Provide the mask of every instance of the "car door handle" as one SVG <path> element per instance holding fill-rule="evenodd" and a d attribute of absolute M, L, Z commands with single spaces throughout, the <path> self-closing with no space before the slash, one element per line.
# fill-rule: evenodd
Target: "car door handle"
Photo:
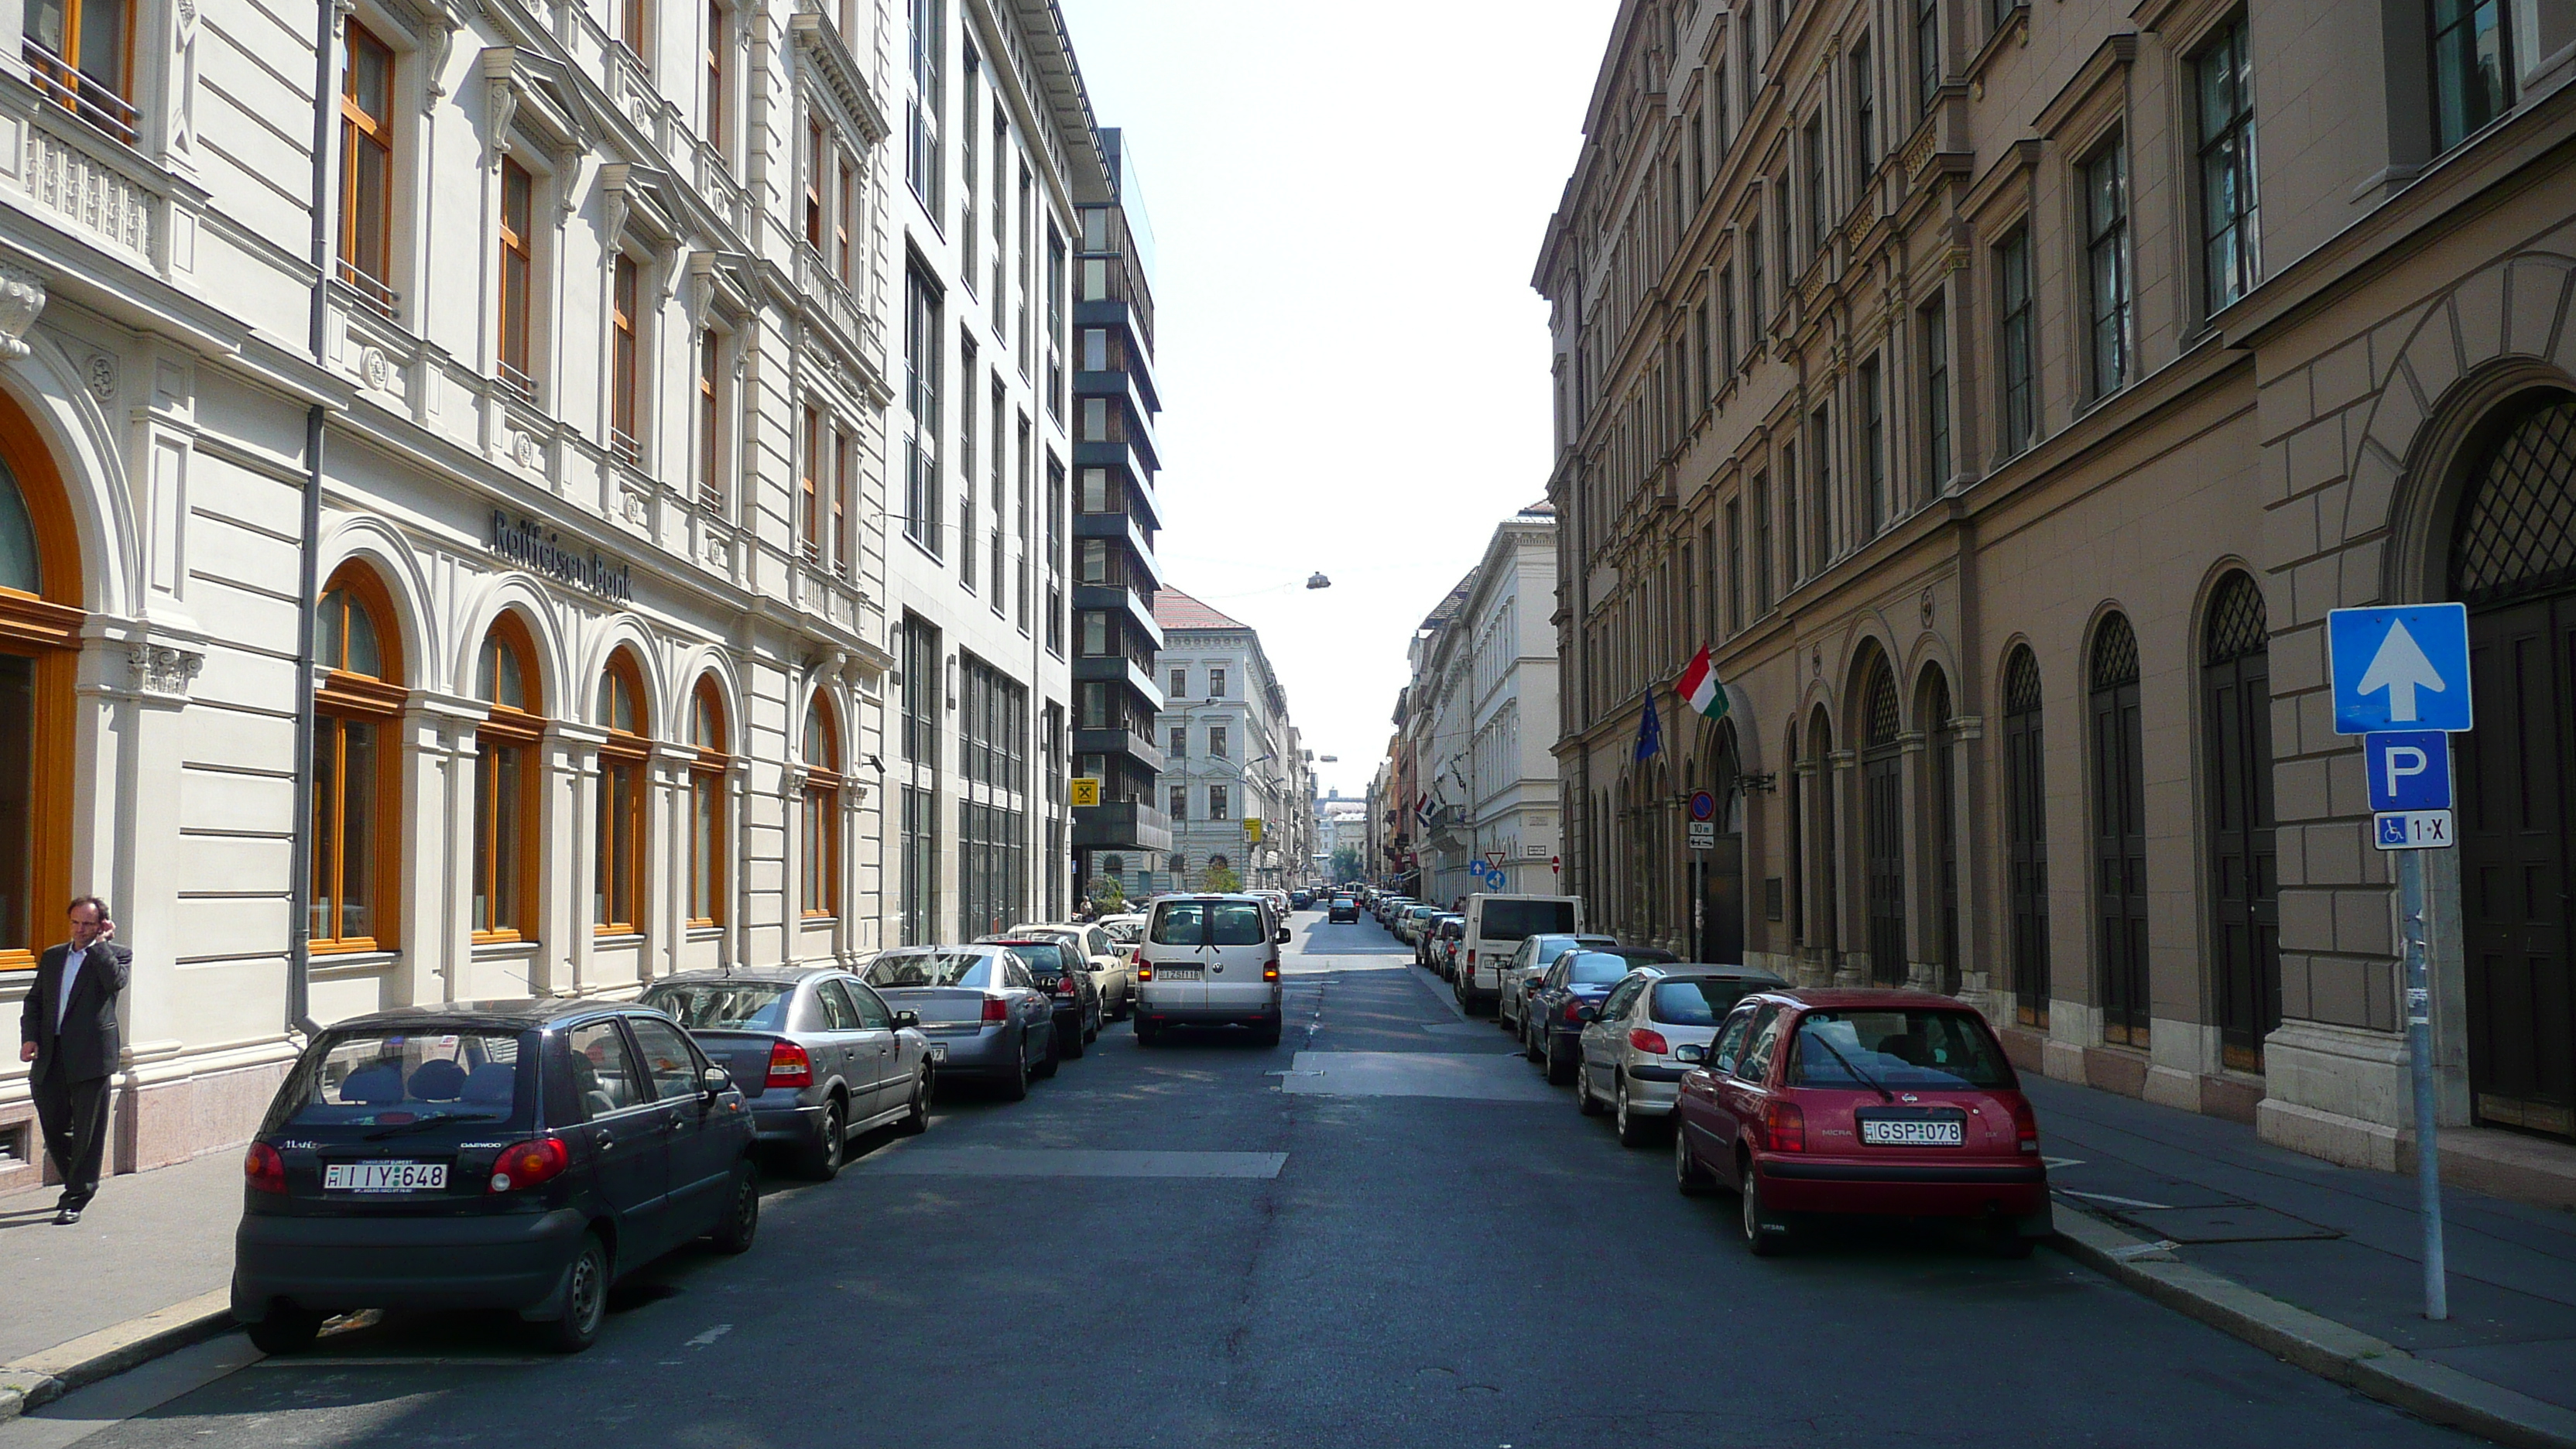
<path fill-rule="evenodd" d="M 597 1135 L 595 1141 L 596 1148 L 602 1152 L 606 1152 L 617 1144 L 613 1135 L 603 1132 Z"/>

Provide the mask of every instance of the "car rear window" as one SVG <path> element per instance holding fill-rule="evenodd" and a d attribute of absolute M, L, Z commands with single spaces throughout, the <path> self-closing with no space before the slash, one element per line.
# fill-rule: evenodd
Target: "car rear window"
<path fill-rule="evenodd" d="M 375 1129 L 424 1126 L 446 1122 L 524 1126 L 533 1120 L 538 1033 L 493 1029 L 429 1029 L 363 1028 L 329 1034 L 303 1057 L 281 1091 L 264 1132 L 342 1127 Z"/>
<path fill-rule="evenodd" d="M 1978 1019 L 1961 1011 L 1930 1008 L 1909 1010 L 1818 1010 L 1802 1016 L 1792 1045 L 1787 1080 L 1793 1086 L 1836 1088 L 2009 1088 L 2016 1082 L 2012 1072 Z"/>
<path fill-rule="evenodd" d="M 1571 933 L 1575 924 L 1573 902 L 1564 900 L 1489 900 L 1482 903 L 1479 929 L 1481 937 L 1488 940 L 1517 941 L 1538 933 Z"/>
<path fill-rule="evenodd" d="M 642 1004 L 666 1012 L 689 1030 L 749 1030 L 774 1032 L 786 1030 L 786 1015 L 793 996 L 793 987 L 786 983 L 750 981 L 670 983 L 656 985 L 642 994 Z"/>
<path fill-rule="evenodd" d="M 1032 968 L 1053 975 L 1064 971 L 1064 961 L 1061 948 L 1054 940 L 1041 942 L 1014 942 L 1000 943 Z"/>
<path fill-rule="evenodd" d="M 1206 934 L 1207 902 L 1187 901 L 1169 903 L 1158 906 L 1152 919 L 1149 938 L 1155 944 L 1196 946 L 1204 944 Z"/>
<path fill-rule="evenodd" d="M 942 951 L 884 955 L 869 967 L 863 979 L 872 986 L 882 989 L 913 987 L 960 987 L 983 988 L 993 984 L 993 957 L 979 952 Z"/>
<path fill-rule="evenodd" d="M 1632 968 L 1630 962 L 1622 956 L 1606 952 L 1580 951 L 1572 953 L 1573 959 L 1568 963 L 1567 982 L 1572 985 L 1607 985 L 1619 982 Z"/>
<path fill-rule="evenodd" d="M 1266 944 L 1269 938 L 1264 930 L 1261 908 L 1253 902 L 1221 901 L 1212 904 L 1209 914 L 1212 930 L 1212 945 L 1231 946 Z"/>
<path fill-rule="evenodd" d="M 1757 988 L 1751 983 L 1718 979 L 1684 979 L 1661 982 L 1656 988 L 1649 1006 L 1653 1020 L 1679 1025 L 1714 1026 L 1744 997 Z"/>

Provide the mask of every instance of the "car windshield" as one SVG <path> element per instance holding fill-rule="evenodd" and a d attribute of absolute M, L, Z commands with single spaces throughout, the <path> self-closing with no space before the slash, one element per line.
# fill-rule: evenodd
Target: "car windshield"
<path fill-rule="evenodd" d="M 642 1003 L 671 1015 L 690 1030 L 730 1030 L 783 1031 L 794 988 L 786 983 L 738 980 L 657 984 L 642 995 Z"/>
<path fill-rule="evenodd" d="M 1836 1088 L 2011 1088 L 2015 1083 L 2014 1075 L 1978 1019 L 1962 1011 L 1928 1008 L 1896 1010 L 1818 1010 L 1801 1017 L 1788 1065 L 1788 1081 L 1793 1086 Z"/>
<path fill-rule="evenodd" d="M 1653 1020 L 1677 1025 L 1714 1026 L 1746 995 L 1757 989 L 1754 983 L 1716 978 L 1683 979 L 1663 981 L 1655 987 L 1650 1005 Z"/>
<path fill-rule="evenodd" d="M 533 1119 L 538 1033 L 491 1029 L 373 1027 L 332 1033 L 307 1052 L 281 1091 L 264 1132 L 337 1127 L 381 1128 L 445 1122 L 523 1126 Z"/>
<path fill-rule="evenodd" d="M 933 952 L 891 953 L 881 957 L 869 967 L 864 979 L 872 986 L 884 989 L 912 987 L 960 987 L 983 988 L 994 984 L 993 957 L 981 952 L 937 951 Z"/>
<path fill-rule="evenodd" d="M 1567 984 L 1572 985 L 1611 985 L 1624 978 L 1632 968 L 1630 962 L 1622 956 L 1606 952 L 1581 951 L 1572 953 L 1572 959 L 1567 962 Z"/>
<path fill-rule="evenodd" d="M 1574 903 L 1569 900 L 1488 900 L 1482 903 L 1479 929 L 1483 939 L 1515 942 L 1538 933 L 1570 933 L 1574 926 Z"/>

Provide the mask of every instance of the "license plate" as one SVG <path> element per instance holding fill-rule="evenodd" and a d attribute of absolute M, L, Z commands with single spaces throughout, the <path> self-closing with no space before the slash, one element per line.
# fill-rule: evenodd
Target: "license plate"
<path fill-rule="evenodd" d="M 1873 1120 L 1865 1118 L 1859 1121 L 1860 1140 L 1866 1145 L 1909 1147 L 1956 1147 L 1964 1144 L 1964 1123 L 1955 1119 L 1903 1120 Z"/>
<path fill-rule="evenodd" d="M 444 1190 L 448 1181 L 448 1165 L 443 1163 L 388 1161 L 333 1164 L 326 1166 L 324 1190 L 373 1193 L 405 1193 L 428 1190 Z"/>
<path fill-rule="evenodd" d="M 944 1062 L 948 1049 L 948 1044 L 944 1042 L 933 1042 L 928 1045 L 930 1060 L 934 1062 Z"/>
<path fill-rule="evenodd" d="M 1155 972 L 1155 980 L 1203 980 L 1203 971 L 1199 968 L 1156 967 Z"/>

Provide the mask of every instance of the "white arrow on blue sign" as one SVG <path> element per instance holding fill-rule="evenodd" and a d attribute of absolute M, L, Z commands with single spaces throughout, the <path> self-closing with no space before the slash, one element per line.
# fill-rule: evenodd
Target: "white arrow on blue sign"
<path fill-rule="evenodd" d="M 2331 610 L 2327 621 L 2335 732 L 2343 734 L 2368 734 L 2391 731 L 2465 732 L 2473 728 L 2465 605 L 2455 603 Z"/>

